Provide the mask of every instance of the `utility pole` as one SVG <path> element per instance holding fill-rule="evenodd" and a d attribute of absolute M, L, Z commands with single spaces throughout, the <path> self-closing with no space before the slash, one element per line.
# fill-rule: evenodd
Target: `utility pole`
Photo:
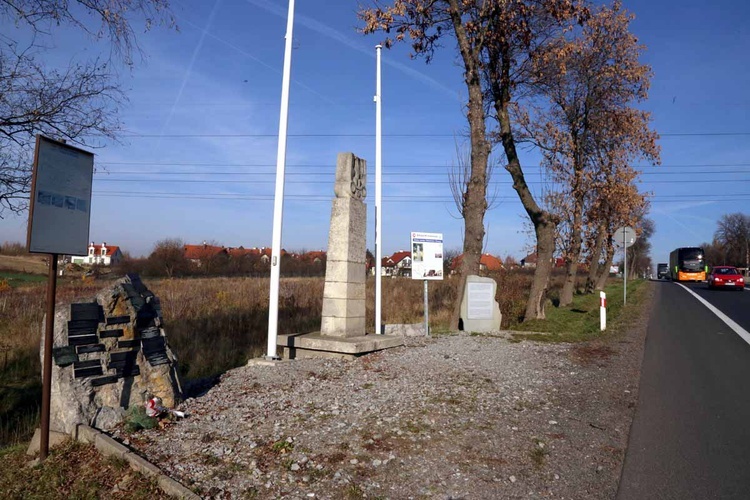
<path fill-rule="evenodd" d="M 288 110 L 290 83 L 293 34 L 294 0 L 289 0 L 287 27 L 285 39 L 285 52 L 283 69 L 278 148 L 277 153 L 277 164 L 274 203 L 274 215 L 273 222 L 269 312 L 268 328 L 267 359 L 272 360 L 278 359 L 277 350 L 278 308 L 280 274 L 281 242 L 286 153 L 288 120 Z"/>

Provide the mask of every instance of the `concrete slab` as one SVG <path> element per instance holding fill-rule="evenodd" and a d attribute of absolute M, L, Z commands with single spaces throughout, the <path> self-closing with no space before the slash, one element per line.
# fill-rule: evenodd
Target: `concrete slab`
<path fill-rule="evenodd" d="M 41 433 L 41 429 L 37 427 L 27 450 L 27 455 L 34 455 L 40 451 Z M 61 444 L 71 437 L 70 435 L 63 433 L 50 430 L 49 435 L 49 447 L 52 448 Z"/>
<path fill-rule="evenodd" d="M 334 337 L 322 335 L 318 332 L 304 334 L 279 335 L 276 344 L 284 348 L 284 352 L 291 360 L 300 357 L 345 357 L 355 357 L 385 349 L 403 345 L 403 337 L 387 335 L 366 335 L 347 337 Z M 320 356 L 314 355 L 320 352 Z"/>
<path fill-rule="evenodd" d="M 99 433 L 95 438 L 94 444 L 98 451 L 107 456 L 114 456 L 123 459 L 126 453 L 130 452 L 129 448 L 103 433 Z"/>

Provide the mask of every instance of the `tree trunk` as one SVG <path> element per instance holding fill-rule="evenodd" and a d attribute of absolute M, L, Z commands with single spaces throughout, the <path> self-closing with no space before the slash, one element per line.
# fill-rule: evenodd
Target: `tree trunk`
<path fill-rule="evenodd" d="M 576 196 L 572 225 L 572 237 L 570 253 L 567 257 L 566 274 L 565 281 L 560 296 L 560 306 L 569 306 L 572 302 L 575 288 L 578 266 L 582 244 L 582 236 L 581 229 L 583 216 L 582 211 L 583 200 Z"/>
<path fill-rule="evenodd" d="M 606 232 L 603 224 L 601 224 L 597 233 L 593 250 L 591 254 L 589 271 L 586 282 L 585 291 L 589 294 L 594 292 L 600 267 L 599 260 L 603 250 L 606 236 Z"/>
<path fill-rule="evenodd" d="M 467 113 L 470 131 L 471 153 L 471 172 L 463 203 L 464 233 L 463 258 L 460 269 L 461 276 L 457 284 L 457 294 L 450 323 L 451 330 L 458 331 L 461 304 L 463 297 L 466 278 L 469 274 L 478 274 L 485 231 L 484 226 L 484 217 L 487 207 L 486 193 L 487 181 L 487 165 L 491 147 L 487 141 L 484 102 L 479 69 L 479 56 L 472 44 L 463 24 L 458 0 L 450 0 L 450 14 L 460 52 L 464 63 L 465 71 L 464 76 L 469 98 Z"/>
<path fill-rule="evenodd" d="M 600 271 L 596 284 L 596 291 L 602 291 L 606 285 L 606 282 L 609 275 L 609 270 L 612 265 L 614 257 L 614 246 L 610 237 L 607 245 L 607 257 L 604 265 Z"/>
<path fill-rule="evenodd" d="M 553 258 L 555 247 L 555 223 L 541 221 L 535 224 L 535 231 L 537 242 L 537 263 L 524 316 L 524 321 L 531 319 L 545 319 L 545 305 L 547 297 L 548 286 L 553 264 Z"/>

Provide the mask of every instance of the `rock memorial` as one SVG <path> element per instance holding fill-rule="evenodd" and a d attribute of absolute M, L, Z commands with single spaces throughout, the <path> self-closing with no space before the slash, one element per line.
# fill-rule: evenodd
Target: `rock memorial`
<path fill-rule="evenodd" d="M 121 421 L 127 408 L 133 405 L 142 405 L 148 396 L 159 396 L 167 407 L 173 407 L 181 396 L 176 359 L 168 345 L 162 323 L 160 301 L 142 282 L 138 276 L 130 274 L 98 293 L 94 299 L 87 302 L 67 304 L 56 308 L 52 355 L 53 359 L 50 416 L 50 429 L 70 434 L 76 424 L 83 423 L 107 430 Z M 44 346 L 42 340 L 40 352 L 42 359 Z"/>
<path fill-rule="evenodd" d="M 500 330 L 502 317 L 498 303 L 495 299 L 497 284 L 493 278 L 470 275 L 466 279 L 466 284 L 460 310 L 460 315 L 463 325 L 463 330 L 470 332 L 488 332 Z"/>

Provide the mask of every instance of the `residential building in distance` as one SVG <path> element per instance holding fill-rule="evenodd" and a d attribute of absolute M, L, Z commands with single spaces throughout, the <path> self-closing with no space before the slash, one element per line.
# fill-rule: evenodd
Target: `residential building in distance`
<path fill-rule="evenodd" d="M 121 262 L 123 258 L 122 252 L 118 246 L 112 245 L 107 245 L 105 241 L 99 246 L 92 241 L 87 250 L 87 255 L 83 256 L 70 256 L 70 262 L 74 264 L 85 265 L 101 265 L 108 266 L 115 265 Z"/>
<path fill-rule="evenodd" d="M 499 271 L 504 268 L 501 259 L 488 253 L 483 253 L 480 258 L 480 272 L 492 272 Z M 463 253 L 453 258 L 450 264 L 450 270 L 451 274 L 457 274 L 460 270 L 460 266 L 463 259 Z"/>

